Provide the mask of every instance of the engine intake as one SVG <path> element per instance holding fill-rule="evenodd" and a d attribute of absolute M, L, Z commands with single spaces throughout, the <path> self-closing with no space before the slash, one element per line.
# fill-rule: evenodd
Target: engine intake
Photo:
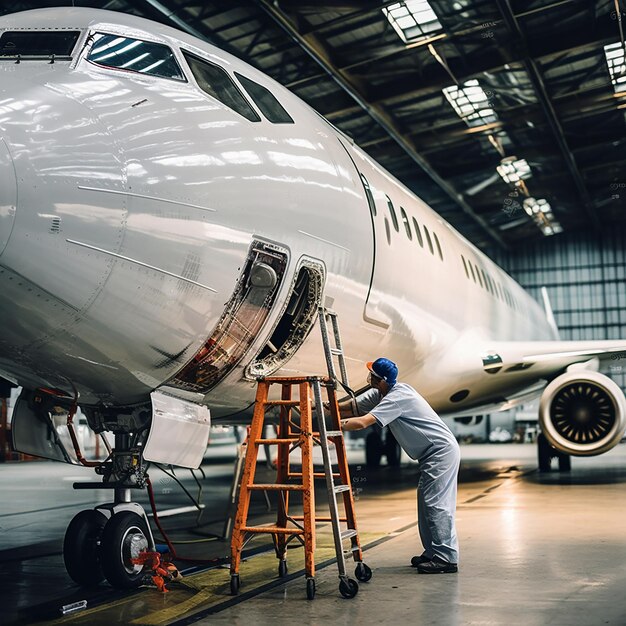
<path fill-rule="evenodd" d="M 548 385 L 542 394 L 539 411 L 539 420 L 544 434 L 550 443 L 561 452 L 577 456 L 589 456 L 602 454 L 615 446 L 621 439 L 626 428 L 626 398 L 617 384 L 606 376 L 594 371 L 583 371 L 577 370 L 560 375 Z"/>

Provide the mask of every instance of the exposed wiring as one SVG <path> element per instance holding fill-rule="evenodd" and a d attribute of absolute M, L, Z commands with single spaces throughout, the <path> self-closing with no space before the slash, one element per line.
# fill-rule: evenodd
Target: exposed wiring
<path fill-rule="evenodd" d="M 158 463 L 153 464 L 164 473 L 175 481 L 181 488 L 191 501 L 196 508 L 200 511 L 202 510 L 199 503 L 192 495 L 182 483 L 175 475 L 173 472 L 171 473 L 166 470 Z"/>
<path fill-rule="evenodd" d="M 202 484 L 195 474 L 194 470 L 190 468 L 190 472 L 194 479 L 198 487 L 197 500 L 199 504 L 202 500 L 202 493 L 203 489 Z M 196 525 L 200 525 L 201 518 L 205 510 L 198 506 L 199 510 L 196 519 Z M 203 479 L 206 478 L 204 471 L 200 468 Z"/>
<path fill-rule="evenodd" d="M 224 562 L 224 558 L 202 559 L 182 557 L 177 554 L 174 546 L 174 542 L 171 541 L 161 525 L 156 508 L 154 492 L 150 478 L 148 476 L 147 481 L 147 489 L 154 521 L 171 554 L 173 559 L 186 562 L 218 564 Z M 175 477 L 174 478 L 178 483 L 179 481 Z"/>

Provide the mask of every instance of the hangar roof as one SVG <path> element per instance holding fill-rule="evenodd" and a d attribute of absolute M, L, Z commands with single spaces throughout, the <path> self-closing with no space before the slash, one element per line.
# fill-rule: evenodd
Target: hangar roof
<path fill-rule="evenodd" d="M 513 248 L 519 243 L 544 238 L 544 233 L 580 230 L 608 230 L 626 224 L 626 119 L 626 72 L 623 29 L 626 25 L 626 6 L 618 0 L 409 0 L 399 2 L 375 0 L 231 0 L 76 0 L 75 4 L 133 13 L 184 29 L 240 57 L 288 87 L 348 135 L 479 247 Z M 17 0 L 1 13 L 62 4 L 63 0 Z M 496 169 L 503 161 L 513 179 L 521 176 L 521 183 L 506 182 Z"/>

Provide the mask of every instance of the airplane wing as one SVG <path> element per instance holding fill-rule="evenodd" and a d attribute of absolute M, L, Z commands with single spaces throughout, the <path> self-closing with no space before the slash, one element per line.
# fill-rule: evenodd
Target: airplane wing
<path fill-rule="evenodd" d="M 601 341 L 556 341 L 534 342 L 496 342 L 488 345 L 488 350 L 482 355 L 484 371 L 490 374 L 521 372 L 533 369 L 536 373 L 541 372 L 542 377 L 550 378 L 577 364 L 589 369 L 597 369 L 597 362 L 608 360 L 626 360 L 626 341 L 621 340 L 603 340 Z"/>
<path fill-rule="evenodd" d="M 422 390 L 436 390 L 432 398 L 441 414 L 451 417 L 474 415 L 479 413 L 505 410 L 538 397 L 549 383 L 566 374 L 579 373 L 579 379 L 588 378 L 598 371 L 601 361 L 613 361 L 618 367 L 621 359 L 626 364 L 626 340 L 516 342 L 486 341 L 474 336 L 466 336 L 449 350 L 447 358 L 441 359 L 432 372 L 421 372 L 420 382 Z M 436 387 L 436 381 L 447 380 L 446 387 Z M 450 381 L 454 381 L 454 392 L 450 386 Z"/>
<path fill-rule="evenodd" d="M 509 409 L 540 394 L 539 420 L 543 434 L 551 446 L 562 453 L 580 456 L 596 455 L 608 451 L 620 441 L 626 428 L 626 399 L 622 390 L 612 379 L 598 372 L 600 361 L 626 361 L 626 340 L 592 341 L 500 342 L 491 344 L 482 357 L 484 374 L 473 389 L 476 401 L 472 407 L 474 416 L 483 411 Z M 549 466 L 549 460 L 542 459 L 543 466 Z"/>

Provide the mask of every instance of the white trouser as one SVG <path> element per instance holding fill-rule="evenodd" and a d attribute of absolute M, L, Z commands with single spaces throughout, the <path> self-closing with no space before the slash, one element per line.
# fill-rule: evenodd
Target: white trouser
<path fill-rule="evenodd" d="M 418 528 L 425 555 L 430 558 L 435 556 L 452 563 L 458 563 L 459 553 L 457 536 L 455 526 L 455 517 L 457 493 L 457 481 L 460 459 L 459 445 L 454 441 L 447 447 L 431 453 L 424 461 L 419 460 L 421 473 L 418 485 Z"/>

